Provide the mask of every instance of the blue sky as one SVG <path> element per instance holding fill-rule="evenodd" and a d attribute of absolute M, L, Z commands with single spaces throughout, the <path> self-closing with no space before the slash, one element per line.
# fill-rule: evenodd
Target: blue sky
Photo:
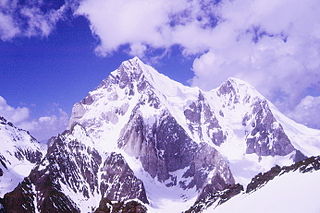
<path fill-rule="evenodd" d="M 16 1 L 0 0 L 0 97 L 0 108 L 3 114 L 20 126 L 29 130 L 42 140 L 64 129 L 73 104 L 81 99 L 123 61 L 137 55 L 162 73 L 182 83 L 207 89 L 212 89 L 231 76 L 241 78 L 254 86 L 291 118 L 314 128 L 320 128 L 320 123 L 313 118 L 320 107 L 320 30 L 320 7 L 316 0 L 308 0 L 302 4 L 297 0 L 270 0 L 219 1 L 205 0 L 179 0 L 175 1 L 159 0 L 58 0 Z M 48 128 L 43 130 L 39 127 L 46 123 Z"/>

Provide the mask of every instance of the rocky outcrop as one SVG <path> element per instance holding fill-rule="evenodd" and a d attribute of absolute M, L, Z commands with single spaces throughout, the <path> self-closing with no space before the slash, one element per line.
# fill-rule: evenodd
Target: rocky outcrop
<path fill-rule="evenodd" d="M 46 177 L 46 179 L 41 179 L 41 185 L 35 187 L 33 181 L 29 178 L 25 178 L 23 182 L 17 186 L 15 190 L 5 195 L 4 198 L 3 205 L 7 213 L 27 213 L 40 211 L 41 212 L 51 212 L 56 213 L 60 212 L 63 213 L 80 212 L 80 210 L 72 200 L 62 192 L 60 186 L 52 181 L 48 180 L 51 177 Z"/>
<path fill-rule="evenodd" d="M 207 184 L 209 185 L 205 186 L 194 205 L 188 209 L 185 213 L 194 213 L 201 212 L 211 206 L 217 206 L 222 204 L 226 202 L 233 197 L 239 194 L 244 190 L 242 185 L 238 184 L 228 185 L 220 185 L 217 189 L 217 187 L 211 184 Z"/>
<path fill-rule="evenodd" d="M 134 199 L 136 198 L 140 200 L 144 203 L 149 203 L 146 195 L 142 181 L 135 177 L 134 173 L 129 167 L 122 155 L 113 152 L 108 155 L 102 166 L 100 170 L 101 172 L 101 179 L 100 188 L 102 197 L 103 197 L 112 201 L 125 201 L 130 199 Z"/>
<path fill-rule="evenodd" d="M 259 156 L 274 156 L 276 155 L 283 156 L 287 155 L 295 150 L 288 137 L 285 133 L 280 123 L 276 121 L 276 120 L 268 106 L 267 101 L 258 101 L 254 104 L 252 113 L 250 116 L 246 116 L 242 122 L 244 126 L 248 125 L 252 126 L 252 130 L 248 134 L 246 138 L 247 148 L 246 153 L 248 154 L 255 153 Z M 246 122 L 250 120 L 250 124 Z"/>
<path fill-rule="evenodd" d="M 147 208 L 141 203 L 134 200 L 123 202 L 113 202 L 105 198 L 101 200 L 99 206 L 94 212 L 95 213 L 145 213 L 147 212 Z"/>

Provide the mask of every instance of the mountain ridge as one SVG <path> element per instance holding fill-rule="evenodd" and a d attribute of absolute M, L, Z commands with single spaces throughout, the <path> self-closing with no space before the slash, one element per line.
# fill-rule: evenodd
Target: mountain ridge
<path fill-rule="evenodd" d="M 273 105 L 248 83 L 235 78 L 230 78 L 215 89 L 207 91 L 182 85 L 157 72 L 154 68 L 145 64 L 138 58 L 134 58 L 124 62 L 82 100 L 74 105 L 69 123 L 69 129 L 50 140 L 47 153 L 18 187 L 5 196 L 5 206 L 13 208 L 15 197 L 22 197 L 21 204 L 28 199 L 28 211 L 35 211 L 68 212 L 93 211 L 97 208 L 104 209 L 112 201 L 122 205 L 132 201 L 139 201 L 132 206 L 139 206 L 139 202 L 144 203 L 150 212 L 182 211 L 208 193 L 221 193 L 228 189 L 238 190 L 241 183 L 245 188 L 256 174 L 267 171 L 276 165 L 286 166 L 320 152 L 320 131 L 303 128 L 280 113 Z M 175 209 L 169 204 L 175 204 Z M 231 190 L 227 193 L 235 193 Z"/>
<path fill-rule="evenodd" d="M 46 153 L 41 148 L 39 142 L 26 131 L 16 127 L 11 122 L 7 121 L 4 117 L 0 117 L 0 135 L 2 144 L 0 151 L 0 198 L 6 193 L 14 189 L 14 188 L 23 178 L 29 174 L 33 166 L 37 163 L 39 163 L 42 157 Z"/>

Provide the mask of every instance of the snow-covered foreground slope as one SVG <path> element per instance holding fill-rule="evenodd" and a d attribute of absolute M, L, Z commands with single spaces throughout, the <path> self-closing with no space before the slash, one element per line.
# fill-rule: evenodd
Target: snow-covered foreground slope
<path fill-rule="evenodd" d="M 11 191 L 22 181 L 24 177 L 28 176 L 32 168 L 40 161 L 43 154 L 39 143 L 27 132 L 14 126 L 14 125 L 1 116 L 0 119 L 0 139 L 1 143 L 0 150 L 0 197 L 3 197 L 4 194 Z"/>
<path fill-rule="evenodd" d="M 282 212 L 298 212 L 305 208 L 305 212 L 313 212 L 320 207 L 316 197 L 319 192 L 319 188 L 317 183 L 319 179 L 320 169 L 320 156 L 315 157 L 311 157 L 288 166 L 276 166 L 264 173 L 260 173 L 255 176 L 246 187 L 244 187 L 238 184 L 228 187 L 224 190 L 220 191 L 212 191 L 199 198 L 193 206 L 186 211 L 186 213 L 205 212 Z"/>
<path fill-rule="evenodd" d="M 281 213 L 285 212 L 296 213 L 306 212 L 311 213 L 316 213 L 320 212 L 319 194 L 320 190 L 320 186 L 319 182 L 320 178 L 320 171 L 316 171 L 303 173 L 297 171 L 276 177 L 261 188 L 256 191 L 249 194 L 242 194 L 230 199 L 230 200 L 216 208 L 212 207 L 208 208 L 205 212 L 225 213 L 236 212 L 257 213 L 255 212 L 274 213 Z"/>

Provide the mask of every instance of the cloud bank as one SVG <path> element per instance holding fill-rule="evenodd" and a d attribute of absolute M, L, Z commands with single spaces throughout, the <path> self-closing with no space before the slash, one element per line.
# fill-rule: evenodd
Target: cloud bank
<path fill-rule="evenodd" d="M 14 125 L 18 127 L 26 130 L 30 132 L 37 140 L 41 141 L 45 141 L 51 137 L 56 135 L 64 131 L 67 127 L 69 117 L 66 112 L 65 112 L 60 108 L 56 106 L 52 113 L 50 115 L 42 116 L 38 118 L 32 119 L 30 115 L 30 109 L 26 107 L 16 107 L 10 106 L 4 98 L 0 95 L 0 116 L 5 117 L 8 121 L 13 122 Z"/>

